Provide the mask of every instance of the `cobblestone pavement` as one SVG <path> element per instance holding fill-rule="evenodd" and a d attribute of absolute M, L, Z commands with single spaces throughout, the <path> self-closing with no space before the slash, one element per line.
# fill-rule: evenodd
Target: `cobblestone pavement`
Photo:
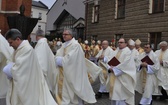
<path fill-rule="evenodd" d="M 87 105 L 110 105 L 110 103 L 109 96 L 107 95 L 102 95 L 102 98 L 97 100 L 97 103 L 93 104 L 84 104 Z M 168 100 L 162 101 L 161 102 L 158 98 L 158 100 L 154 100 L 152 105 L 168 105 Z M 95 92 L 96 93 L 97 93 L 100 85 L 100 83 L 98 79 L 97 81 L 94 81 L 96 82 L 92 84 L 93 88 Z M 134 105 L 138 105 L 141 95 L 137 93 L 136 92 L 135 101 L 136 104 Z M 0 105 L 5 105 L 5 100 L 2 101 L 0 98 Z"/>
<path fill-rule="evenodd" d="M 5 99 L 0 99 L 0 105 L 6 105 Z"/>
<path fill-rule="evenodd" d="M 104 96 L 103 94 L 101 99 L 97 99 L 97 103 L 93 104 L 84 104 L 87 105 L 110 105 L 110 103 L 109 96 L 105 95 Z M 154 100 L 153 99 L 153 104 L 151 105 L 168 105 L 168 99 L 163 101 L 161 101 L 158 99 Z M 100 83 L 98 79 L 97 81 L 94 81 L 96 82 L 92 84 L 93 88 L 95 92 L 96 93 L 97 93 L 100 85 Z M 136 93 L 135 98 L 135 105 L 138 105 L 140 100 L 141 96 L 140 94 Z"/>

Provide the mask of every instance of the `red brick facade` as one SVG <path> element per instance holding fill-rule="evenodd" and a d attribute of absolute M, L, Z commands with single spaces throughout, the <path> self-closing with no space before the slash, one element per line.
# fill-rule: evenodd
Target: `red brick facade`
<path fill-rule="evenodd" d="M 1 4 L 0 15 L 0 25 L 1 33 L 4 35 L 9 28 L 8 26 L 6 17 L 10 15 L 16 15 L 16 13 L 19 13 L 19 8 L 22 3 L 25 7 L 25 16 L 30 16 L 31 12 L 32 0 L 1 0 L 0 6 Z M 14 12 L 15 10 L 15 13 L 8 13 L 10 12 Z"/>

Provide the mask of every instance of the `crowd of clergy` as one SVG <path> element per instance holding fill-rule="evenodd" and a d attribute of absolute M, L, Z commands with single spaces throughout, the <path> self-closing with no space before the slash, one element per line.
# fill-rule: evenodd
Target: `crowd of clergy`
<path fill-rule="evenodd" d="M 89 103 L 96 103 L 98 98 L 102 98 L 104 93 L 105 94 L 109 95 L 110 105 L 135 105 L 135 93 L 139 92 L 142 96 L 138 105 L 152 105 L 153 99 L 160 98 L 160 100 L 164 100 L 168 98 L 167 94 L 168 90 L 168 43 L 162 40 L 159 44 L 159 50 L 154 51 L 150 43 L 143 43 L 138 39 L 136 40 L 121 38 L 117 41 L 117 46 L 115 47 L 113 42 L 109 42 L 106 40 L 91 40 L 90 44 L 86 39 L 83 44 L 80 39 L 76 40 L 73 36 L 73 31 L 67 28 L 63 31 L 62 35 L 64 42 L 62 42 L 60 38 L 49 41 L 45 38 L 43 30 L 39 29 L 36 33 L 37 44 L 33 48 L 27 40 L 23 40 L 21 32 L 16 29 L 10 29 L 4 36 L 0 34 L 0 105 L 5 101 L 5 105 L 83 105 Z M 100 87 L 98 93 L 95 94 L 92 85 L 98 78 L 100 81 Z"/>

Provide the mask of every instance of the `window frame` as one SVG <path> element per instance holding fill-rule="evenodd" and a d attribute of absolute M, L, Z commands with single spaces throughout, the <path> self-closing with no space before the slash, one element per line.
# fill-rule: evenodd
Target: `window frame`
<path fill-rule="evenodd" d="M 121 34 L 115 34 L 114 38 L 115 40 L 115 46 L 118 46 L 118 43 L 119 39 L 123 37 L 125 35 Z"/>
<path fill-rule="evenodd" d="M 158 0 L 157 4 L 156 2 L 155 0 L 149 0 L 149 14 L 162 13 L 165 11 L 165 0 Z M 156 10 L 156 5 L 157 5 L 157 9 Z M 162 3 L 162 7 L 161 5 Z"/>
<path fill-rule="evenodd" d="M 126 0 L 116 0 L 115 5 L 115 19 L 121 19 L 125 18 L 125 12 L 126 4 Z"/>
<path fill-rule="evenodd" d="M 159 13 L 164 11 L 164 2 L 165 0 L 158 0 L 158 3 L 155 2 L 155 0 L 153 0 L 153 7 L 152 10 L 153 10 L 153 13 Z M 155 5 L 157 5 L 157 10 Z M 162 7 L 161 7 L 161 4 L 162 4 Z M 162 2 L 162 3 L 161 2 Z"/>
<path fill-rule="evenodd" d="M 92 9 L 92 23 L 98 23 L 99 21 L 99 15 L 100 9 L 100 5 L 94 5 Z"/>
<path fill-rule="evenodd" d="M 148 34 L 150 35 L 149 42 L 153 48 L 154 51 L 158 49 L 160 47 L 158 46 L 161 41 L 162 36 L 162 32 L 152 32 Z"/>

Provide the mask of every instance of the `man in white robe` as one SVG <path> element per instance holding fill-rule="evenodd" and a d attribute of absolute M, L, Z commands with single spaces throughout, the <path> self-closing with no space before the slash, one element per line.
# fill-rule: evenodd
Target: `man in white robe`
<path fill-rule="evenodd" d="M 161 95 L 160 99 L 163 100 L 167 98 L 168 98 L 167 96 L 168 90 L 168 43 L 166 41 L 162 41 L 162 43 L 161 41 L 159 45 L 160 49 L 160 50 L 155 51 L 155 52 L 159 59 L 160 63 L 160 67 L 158 73 L 158 79 L 160 80 L 159 82 L 159 86 L 161 86 L 162 97 Z"/>
<path fill-rule="evenodd" d="M 90 51 L 91 55 L 90 60 L 96 64 L 97 64 L 97 59 L 94 57 L 98 54 L 99 50 L 99 47 L 97 46 L 96 45 L 95 39 L 94 41 L 93 39 L 90 47 Z"/>
<path fill-rule="evenodd" d="M 7 93 L 8 85 L 8 81 L 6 76 L 3 72 L 4 65 L 5 66 L 6 66 L 8 62 L 12 61 L 11 60 L 11 56 L 13 52 L 13 48 L 9 46 L 9 44 L 5 38 L 1 35 L 1 32 L 0 34 L 0 105 L 6 105 L 5 102 L 6 95 Z"/>
<path fill-rule="evenodd" d="M 103 69 L 99 77 L 101 84 L 100 82 L 100 87 L 98 93 L 96 94 L 96 98 L 101 98 L 102 96 L 102 94 L 107 94 L 108 92 L 106 88 L 106 83 L 108 74 L 108 70 L 106 69 L 108 69 L 107 60 L 108 62 L 113 55 L 114 57 L 114 52 L 109 45 L 109 42 L 106 40 L 105 39 L 102 43 L 102 48 L 96 56 L 95 58 L 99 59 L 98 60 L 98 66 L 102 68 Z"/>
<path fill-rule="evenodd" d="M 57 104 L 51 95 L 49 89 L 45 80 L 36 55 L 34 49 L 32 48 L 27 40 L 22 40 L 22 35 L 20 31 L 16 29 L 10 29 L 6 34 L 6 38 L 11 46 L 15 49 L 13 56 L 12 63 L 9 64 L 5 66 L 3 70 L 4 72 L 7 76 L 10 82 L 9 91 L 8 89 L 6 100 L 6 104 L 9 105 L 57 105 Z"/>
<path fill-rule="evenodd" d="M 82 100 L 88 103 L 96 103 L 95 94 L 89 81 L 88 76 L 85 58 L 84 53 L 81 46 L 73 37 L 72 30 L 70 29 L 65 29 L 63 33 L 63 38 L 65 42 L 66 43 L 63 43 L 61 48 L 57 51 L 56 58 L 57 69 L 59 70 L 59 78 L 58 89 L 56 92 L 56 99 L 58 104 L 61 105 L 83 105 L 83 104 Z"/>
<path fill-rule="evenodd" d="M 135 47 L 135 43 L 131 38 L 128 42 L 128 46 L 131 51 L 132 55 L 132 57 L 133 57 L 135 62 L 136 62 L 139 55 L 139 53 L 136 49 Z"/>
<path fill-rule="evenodd" d="M 141 95 L 142 93 L 142 97 L 139 104 L 142 105 L 148 105 L 152 103 L 152 95 L 158 95 L 160 94 L 158 86 L 157 72 L 158 72 L 160 65 L 159 60 L 155 53 L 153 51 L 150 44 L 148 44 L 148 43 L 144 45 L 144 51 L 146 51 L 139 55 L 139 57 L 137 63 L 138 63 L 137 66 L 138 70 L 137 68 L 137 76 L 136 91 L 138 91 Z M 155 64 L 151 65 L 153 64 L 148 64 L 147 62 L 143 62 L 141 61 L 144 57 L 148 56 L 149 56 L 149 57 L 152 61 Z"/>
<path fill-rule="evenodd" d="M 56 78 L 57 72 L 56 68 L 55 57 L 49 46 L 47 42 L 47 39 L 43 36 L 45 36 L 44 31 L 40 29 L 38 29 L 36 33 L 36 37 L 37 43 L 35 47 L 35 51 L 39 62 L 40 66 L 41 67 L 45 78 L 49 88 L 52 93 L 54 93 L 55 88 L 56 84 Z"/>
<path fill-rule="evenodd" d="M 124 38 L 120 38 L 118 42 L 118 48 L 119 49 L 115 50 L 115 56 L 120 63 L 116 66 L 113 66 L 109 67 L 109 71 L 111 71 L 111 74 L 110 72 L 109 77 L 107 82 L 107 86 L 109 90 L 110 94 L 111 105 L 135 105 L 134 98 L 135 93 L 134 92 L 135 85 L 136 79 L 136 68 L 134 60 L 131 56 L 131 52 L 129 48 L 127 47 L 127 43 L 125 39 Z"/>

